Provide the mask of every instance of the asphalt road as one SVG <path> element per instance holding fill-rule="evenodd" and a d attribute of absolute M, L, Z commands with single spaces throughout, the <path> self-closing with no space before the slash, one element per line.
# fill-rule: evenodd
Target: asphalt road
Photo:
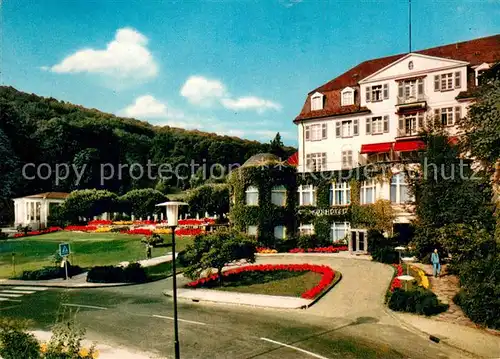
<path fill-rule="evenodd" d="M 273 310 L 199 303 L 179 303 L 181 358 L 260 358 L 404 358 L 462 358 L 461 354 L 404 329 L 379 313 L 369 316 L 328 317 L 304 310 L 298 311 Z M 34 329 L 49 330 L 55 321 L 62 316 L 74 316 L 78 324 L 87 329 L 87 339 L 115 346 L 124 347 L 155 354 L 157 358 L 173 358 L 173 308 L 171 300 L 160 293 L 171 285 L 170 279 L 137 286 L 94 289 L 49 289 L 11 298 L 16 301 L 0 301 L 0 313 L 2 317 L 13 317 L 30 319 Z M 0 290 L 16 290 L 0 286 Z"/>

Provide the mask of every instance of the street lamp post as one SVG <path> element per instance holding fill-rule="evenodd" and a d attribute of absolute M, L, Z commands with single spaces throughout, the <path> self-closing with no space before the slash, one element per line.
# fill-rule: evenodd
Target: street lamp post
<path fill-rule="evenodd" d="M 168 226 L 171 227 L 172 233 L 172 251 L 173 287 L 173 294 L 174 316 L 174 341 L 175 359 L 180 359 L 180 350 L 178 330 L 177 296 L 176 266 L 175 236 L 175 230 L 178 223 L 178 209 L 180 205 L 187 205 L 187 203 L 181 202 L 165 202 L 155 206 L 165 206 L 166 210 Z"/>

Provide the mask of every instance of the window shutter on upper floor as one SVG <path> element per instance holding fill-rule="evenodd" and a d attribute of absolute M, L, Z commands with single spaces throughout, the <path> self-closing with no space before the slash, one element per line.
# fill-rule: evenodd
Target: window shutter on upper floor
<path fill-rule="evenodd" d="M 384 99 L 388 99 L 389 97 L 389 89 L 388 84 L 384 84 L 383 87 L 383 97 Z"/>
<path fill-rule="evenodd" d="M 309 141 L 310 139 L 310 126 L 305 126 L 305 137 L 306 141 Z"/>
<path fill-rule="evenodd" d="M 383 118 L 383 128 L 385 133 L 388 133 L 389 131 L 389 115 L 385 115 Z"/>
<path fill-rule="evenodd" d="M 327 125 L 328 124 L 324 123 L 322 125 L 322 139 L 327 139 Z"/>
<path fill-rule="evenodd" d="M 366 88 L 366 102 L 371 102 L 371 88 L 372 87 L 368 86 Z"/>
<path fill-rule="evenodd" d="M 358 136 L 359 134 L 359 121 L 358 119 L 354 119 L 353 122 L 353 136 Z"/>
<path fill-rule="evenodd" d="M 421 78 L 417 80 L 417 93 L 418 95 L 422 95 L 424 94 L 424 90 L 423 79 Z"/>
<path fill-rule="evenodd" d="M 403 89 L 404 91 L 403 83 L 401 80 L 398 84 L 398 96 L 399 98 L 403 98 Z"/>
<path fill-rule="evenodd" d="M 459 71 L 457 72 L 455 72 L 455 87 L 456 89 L 461 88 L 461 72 Z"/>
<path fill-rule="evenodd" d="M 423 129 L 424 125 L 424 114 L 423 112 L 419 112 L 417 116 L 417 125 L 418 129 Z"/>
<path fill-rule="evenodd" d="M 371 118 L 367 117 L 369 118 L 366 118 L 366 135 L 371 134 Z"/>
<path fill-rule="evenodd" d="M 336 137 L 341 137 L 341 122 L 336 122 Z"/>
<path fill-rule="evenodd" d="M 457 123 L 461 118 L 461 108 L 462 107 L 459 106 L 455 107 L 454 116 L 454 123 Z"/>
<path fill-rule="evenodd" d="M 398 124 L 399 130 L 404 130 L 404 119 L 403 117 L 399 117 Z"/>
<path fill-rule="evenodd" d="M 435 75 L 434 78 L 434 91 L 437 92 L 435 91 L 440 91 L 440 75 Z"/>

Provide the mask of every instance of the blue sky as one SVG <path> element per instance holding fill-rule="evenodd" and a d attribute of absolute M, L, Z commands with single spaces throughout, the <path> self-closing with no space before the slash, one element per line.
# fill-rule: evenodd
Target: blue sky
<path fill-rule="evenodd" d="M 296 145 L 296 129 L 292 121 L 299 112 L 308 92 L 360 62 L 372 58 L 407 52 L 408 46 L 407 19 L 407 1 L 312 1 L 308 0 L 218 1 L 134 1 L 128 0 L 102 1 L 0 0 L 2 11 L 2 65 L 1 82 L 24 91 L 55 98 L 108 112 L 147 120 L 154 124 L 168 125 L 268 141 L 279 131 L 287 144 Z M 435 1 L 413 0 L 413 49 L 420 49 L 500 33 L 500 0 L 466 1 Z"/>

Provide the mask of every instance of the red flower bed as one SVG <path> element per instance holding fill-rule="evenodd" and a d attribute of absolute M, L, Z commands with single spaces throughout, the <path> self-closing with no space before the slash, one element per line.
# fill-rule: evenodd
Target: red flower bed
<path fill-rule="evenodd" d="M 201 228 L 179 228 L 175 230 L 176 235 L 183 236 L 195 236 L 200 234 L 203 233 Z"/>
<path fill-rule="evenodd" d="M 309 249 L 295 248 L 290 250 L 289 253 L 337 253 L 341 251 L 346 251 L 348 250 L 348 246 L 327 246 L 329 247 L 307 248 Z"/>
<path fill-rule="evenodd" d="M 153 220 L 145 220 L 139 221 L 141 220 L 137 220 L 132 223 L 135 225 L 154 225 L 156 222 Z"/>
<path fill-rule="evenodd" d="M 40 235 L 60 231 L 63 229 L 59 227 L 50 227 L 39 231 L 31 231 L 26 234 L 26 235 L 23 233 L 16 233 L 14 236 L 14 238 L 18 238 L 32 236 Z"/>
<path fill-rule="evenodd" d="M 390 286 L 390 292 L 392 292 L 397 288 L 401 288 L 402 286 L 402 284 L 400 280 L 395 277 L 397 277 L 403 275 L 403 268 L 401 264 L 393 265 L 396 269 L 396 275 L 393 279 Z"/>
<path fill-rule="evenodd" d="M 93 220 L 88 222 L 88 225 L 92 226 L 105 225 L 111 225 L 112 223 L 112 221 L 110 220 Z"/>
<path fill-rule="evenodd" d="M 123 233 L 133 235 L 141 235 L 150 236 L 154 233 L 153 232 L 152 230 L 139 228 L 140 229 L 134 229 L 126 231 L 122 231 L 121 233 Z"/>
<path fill-rule="evenodd" d="M 262 265 L 252 265 L 240 267 L 228 270 L 222 273 L 223 277 L 227 277 L 235 274 L 239 274 L 244 272 L 259 271 L 285 271 L 302 272 L 311 271 L 322 275 L 320 282 L 314 287 L 307 291 L 300 296 L 305 299 L 313 299 L 317 296 L 331 284 L 335 277 L 335 272 L 330 267 L 321 265 L 301 264 L 284 264 L 276 265 L 264 264 Z M 201 278 L 187 284 L 187 286 L 194 288 L 199 287 L 211 281 L 214 281 L 218 279 L 218 274 L 207 277 Z"/>
<path fill-rule="evenodd" d="M 178 224 L 181 225 L 197 226 L 209 224 L 214 224 L 215 222 L 215 220 L 210 218 L 205 218 L 203 219 L 182 219 L 178 221 Z"/>
<path fill-rule="evenodd" d="M 80 231 L 84 232 L 95 231 L 97 228 L 97 226 L 93 225 L 81 226 L 75 225 L 72 225 L 65 227 L 64 231 Z"/>

